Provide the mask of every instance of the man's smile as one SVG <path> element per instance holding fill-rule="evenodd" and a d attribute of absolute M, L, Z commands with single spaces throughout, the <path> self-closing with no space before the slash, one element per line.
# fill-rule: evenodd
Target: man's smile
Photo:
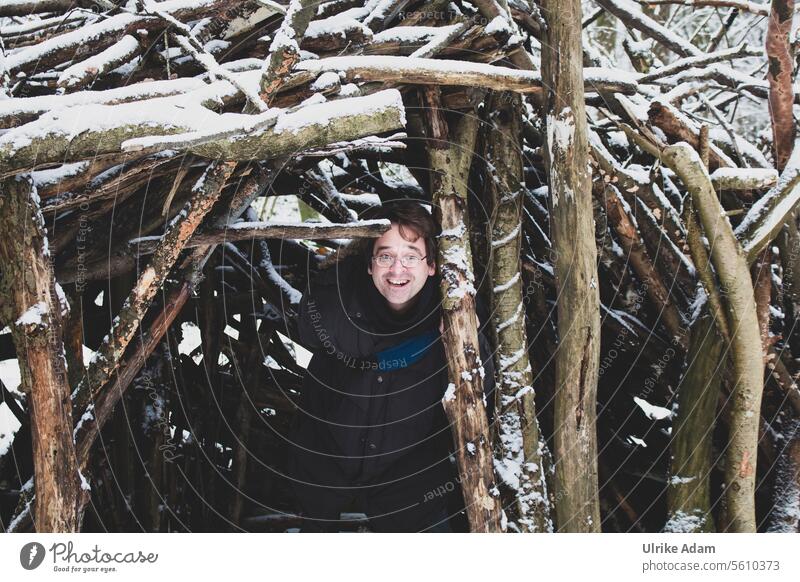
<path fill-rule="evenodd" d="M 387 279 L 388 283 L 394 287 L 396 287 L 400 288 L 404 286 L 409 283 L 410 279 Z"/>

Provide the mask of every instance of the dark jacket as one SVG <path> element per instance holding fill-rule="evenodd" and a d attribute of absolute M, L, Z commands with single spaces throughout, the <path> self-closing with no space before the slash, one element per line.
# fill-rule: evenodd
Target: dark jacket
<path fill-rule="evenodd" d="M 429 277 L 410 312 L 399 318 L 392 313 L 375 287 L 362 261 L 351 257 L 321 273 L 301 302 L 299 325 L 300 342 L 314 353 L 303 382 L 300 405 L 290 436 L 290 474 L 297 482 L 333 488 L 366 485 L 397 477 L 398 467 L 406 474 L 425 471 L 436 465 L 444 467 L 452 444 L 451 432 L 441 402 L 448 383 L 447 363 L 439 332 L 441 316 L 438 276 Z M 413 364 L 395 369 L 378 362 L 374 355 L 415 339 L 422 348 L 422 354 Z M 485 372 L 485 392 L 493 397 L 494 370 L 487 343 L 481 334 L 481 349 Z M 447 481 L 452 475 L 434 471 L 428 479 Z"/>

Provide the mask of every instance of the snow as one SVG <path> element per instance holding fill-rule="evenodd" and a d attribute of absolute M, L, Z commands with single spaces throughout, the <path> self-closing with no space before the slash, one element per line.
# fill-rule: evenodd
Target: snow
<path fill-rule="evenodd" d="M 345 202 L 345 203 L 358 202 L 371 206 L 381 206 L 381 201 L 379 195 L 367 193 L 363 194 L 358 194 L 340 193 L 340 195 Z"/>
<path fill-rule="evenodd" d="M 556 115 L 548 114 L 546 124 L 547 140 L 547 144 L 550 160 L 557 160 L 560 153 L 568 151 L 572 144 L 575 134 L 574 114 L 569 107 L 565 107 Z M 552 196 L 553 206 L 557 206 L 559 202 L 558 188 L 551 188 Z M 564 187 L 564 193 L 567 200 L 573 199 L 574 195 L 570 188 L 564 184 L 558 184 Z M 559 183 L 561 180 L 551 179 L 551 184 Z M 559 164 L 552 164 L 553 173 Z"/>
<path fill-rule="evenodd" d="M 342 99 L 326 103 L 311 105 L 295 112 L 279 117 L 274 127 L 275 134 L 290 133 L 296 134 L 305 128 L 311 126 L 326 126 L 335 124 L 340 118 L 352 116 L 356 112 L 362 115 L 380 115 L 390 110 L 397 110 L 400 114 L 400 124 L 406 126 L 405 111 L 400 92 L 395 89 L 387 89 L 375 93 L 371 95 Z"/>
<path fill-rule="evenodd" d="M 492 248 L 497 248 L 506 244 L 510 242 L 515 239 L 518 235 L 520 231 L 521 227 L 521 223 L 518 223 L 514 229 L 501 239 L 492 240 L 491 244 Z"/>
<path fill-rule="evenodd" d="M 19 326 L 38 325 L 43 325 L 43 318 L 50 312 L 47 303 L 39 301 L 30 307 L 16 320 L 15 325 Z"/>
<path fill-rule="evenodd" d="M 368 11 L 368 16 L 364 19 L 364 23 L 368 26 L 379 26 L 392 10 L 397 2 L 397 0 L 367 0 L 364 9 Z"/>
<path fill-rule="evenodd" d="M 677 48 L 683 53 L 682 56 L 699 56 L 703 53 L 689 41 L 681 37 L 650 17 L 643 13 L 639 5 L 631 0 L 609 0 L 609 4 L 613 5 L 618 12 L 625 13 L 628 19 L 639 24 L 642 28 L 646 28 L 657 32 L 660 37 L 667 39 L 669 43 Z"/>
<path fill-rule="evenodd" d="M 84 412 L 81 417 L 76 424 L 73 431 L 73 442 L 76 442 L 77 436 L 80 430 L 85 422 L 91 422 L 94 418 L 93 412 L 94 408 L 94 404 L 88 404 Z"/>
<path fill-rule="evenodd" d="M 736 144 L 739 150 L 742 154 L 750 163 L 755 165 L 759 168 L 771 168 L 771 164 L 767 160 L 759 149 L 749 141 L 741 136 L 736 135 Z M 709 130 L 709 136 L 714 142 L 723 143 L 732 147 L 733 143 L 729 134 L 724 128 L 714 127 Z"/>
<path fill-rule="evenodd" d="M 373 39 L 373 43 L 379 43 L 398 42 L 404 45 L 422 45 L 442 35 L 447 35 L 459 26 L 457 24 L 439 27 L 429 26 L 398 26 L 387 29 L 374 34 Z"/>
<path fill-rule="evenodd" d="M 24 509 L 8 524 L 6 532 L 14 532 L 18 526 L 30 512 L 30 507 L 33 499 L 29 499 L 26 503 Z M 34 477 L 33 476 L 22 486 L 21 490 L 22 492 L 31 493 L 33 490 Z"/>
<path fill-rule="evenodd" d="M 135 38 L 129 35 L 125 35 L 116 43 L 97 54 L 85 60 L 72 65 L 60 73 L 58 80 L 59 86 L 73 87 L 88 77 L 115 68 L 134 56 L 139 50 L 139 43 Z"/>
<path fill-rule="evenodd" d="M 499 364 L 500 372 L 504 371 L 508 368 L 515 364 L 522 358 L 525 353 L 525 347 L 508 356 L 502 355 L 501 354 Z"/>
<path fill-rule="evenodd" d="M 789 213 L 797 204 L 800 199 L 800 145 L 796 142 L 790 158 L 776 185 L 771 189 L 752 206 L 734 232 L 735 236 L 742 242 L 747 252 L 781 225 Z"/>
<path fill-rule="evenodd" d="M 700 515 L 691 515 L 679 510 L 673 514 L 663 528 L 663 533 L 690 533 L 699 531 L 705 521 L 704 517 Z"/>
<path fill-rule="evenodd" d="M 494 293 L 498 293 L 505 292 L 519 280 L 521 275 L 520 271 L 517 271 L 507 282 L 496 286 L 492 289 Z"/>
<path fill-rule="evenodd" d="M 63 289 L 59 283 L 55 283 L 55 288 L 61 310 L 61 316 L 67 316 L 70 310 L 69 303 L 67 299 L 66 295 Z"/>
<path fill-rule="evenodd" d="M 69 23 L 75 23 L 89 19 L 94 21 L 95 15 L 82 12 L 71 12 L 66 14 L 48 18 L 38 18 L 17 24 L 11 24 L 9 19 L 3 23 L 3 36 L 8 37 L 34 32 L 53 25 L 63 26 Z M 4 0 L 3 4 L 6 6 L 17 4 L 29 5 L 29 0 Z"/>
<path fill-rule="evenodd" d="M 317 38 L 325 36 L 331 36 L 346 39 L 349 33 L 357 33 L 365 37 L 365 41 L 369 42 L 373 40 L 373 33 L 370 29 L 357 20 L 347 15 L 342 14 L 338 14 L 321 20 L 316 20 L 309 23 L 304 36 L 306 38 Z"/>
<path fill-rule="evenodd" d="M 155 97 L 164 97 L 177 95 L 208 87 L 201 78 L 189 78 L 169 80 L 142 82 L 122 87 L 100 91 L 81 91 L 64 95 L 50 95 L 12 99 L 0 102 L 0 117 L 20 116 L 33 115 L 77 106 L 95 104 L 104 104 L 109 105 L 149 99 Z M 219 82 L 217 88 L 224 82 Z"/>
<path fill-rule="evenodd" d="M 783 458 L 779 462 L 779 468 L 776 476 L 775 495 L 775 504 L 772 510 L 769 532 L 792 533 L 797 532 L 800 525 L 800 489 L 797 482 L 797 466 Z"/>
<path fill-rule="evenodd" d="M 78 175 L 88 169 L 91 164 L 88 160 L 78 162 L 65 164 L 54 168 L 34 171 L 31 175 L 33 182 L 37 189 L 47 186 L 55 185 L 68 178 Z"/>
<path fill-rule="evenodd" d="M 633 435 L 630 435 L 627 437 L 630 442 L 636 445 L 646 448 L 647 446 L 646 442 L 644 440 Z"/>
<path fill-rule="evenodd" d="M 476 291 L 474 287 L 474 276 L 466 253 L 466 249 L 463 246 L 457 245 L 446 249 L 443 254 L 443 268 L 448 269 L 453 268 L 464 274 L 463 278 L 459 280 L 457 285 L 452 285 L 452 280 L 448 291 L 447 296 L 451 298 L 462 298 L 468 295 L 475 295 Z"/>
<path fill-rule="evenodd" d="M 89 483 L 85 477 L 80 470 L 81 469 L 78 469 L 78 473 L 80 482 L 80 486 L 82 490 L 89 491 L 91 491 L 91 487 Z"/>
<path fill-rule="evenodd" d="M 297 13 L 303 8 L 299 0 L 291 0 L 287 8 L 285 16 L 280 27 L 276 32 L 269 49 L 270 53 L 274 53 L 280 51 L 289 51 L 299 55 L 300 50 L 299 45 L 295 37 L 295 32 L 292 26 Z M 266 58 L 264 64 L 265 70 L 269 65 L 270 59 Z"/>
<path fill-rule="evenodd" d="M 462 221 L 453 228 L 447 229 L 442 230 L 438 237 L 439 238 L 452 238 L 461 239 L 466 233 L 466 226 Z"/>
<path fill-rule="evenodd" d="M 510 36 L 513 32 L 508 20 L 502 14 L 498 14 L 485 26 L 485 33 L 491 35 L 498 33 L 503 33 Z"/>
<path fill-rule="evenodd" d="M 501 332 L 508 327 L 518 321 L 520 316 L 523 312 L 523 303 L 521 300 L 514 313 L 509 319 L 498 324 L 496 328 L 497 333 Z"/>
<path fill-rule="evenodd" d="M 19 389 L 21 385 L 21 375 L 17 359 L 15 358 L 6 360 L 0 361 L 0 378 L 10 392 L 21 397 L 22 393 Z"/>
<path fill-rule="evenodd" d="M 285 228 L 315 226 L 320 226 L 320 223 L 315 223 L 291 221 L 241 221 L 227 225 L 226 228 L 232 230 L 243 230 L 269 228 Z M 346 226 L 351 227 L 386 226 L 390 226 L 391 222 L 387 219 L 371 219 L 369 220 L 361 220 L 346 224 Z"/>
<path fill-rule="evenodd" d="M 655 420 L 660 420 L 672 417 L 672 412 L 668 409 L 650 404 L 644 399 L 637 397 L 633 397 L 634 402 L 639 406 L 648 418 Z"/>
<path fill-rule="evenodd" d="M 449 383 L 443 397 L 443 401 L 448 402 L 454 401 L 456 398 L 455 392 L 456 388 L 455 384 Z"/>
<path fill-rule="evenodd" d="M 315 92 L 319 92 L 339 86 L 340 82 L 338 73 L 328 71 L 319 76 L 311 85 L 310 89 Z"/>
<path fill-rule="evenodd" d="M 9 451 L 14 439 L 15 434 L 21 426 L 21 424 L 14 415 L 11 410 L 5 402 L 0 402 L 0 458 Z"/>
<path fill-rule="evenodd" d="M 679 485 L 686 484 L 690 483 L 696 479 L 696 476 L 685 477 L 681 477 L 676 475 L 671 477 L 669 481 L 670 485 Z"/>
<path fill-rule="evenodd" d="M 526 71 L 479 63 L 444 59 L 416 58 L 397 56 L 348 56 L 346 57 L 330 57 L 312 61 L 301 62 L 296 65 L 295 70 L 303 70 L 320 73 L 328 70 L 348 72 L 359 69 L 366 69 L 378 72 L 384 71 L 389 75 L 394 76 L 398 71 L 417 72 L 429 72 L 461 76 L 464 85 L 476 84 L 479 80 L 472 80 L 466 76 L 476 77 L 494 76 L 525 84 L 540 84 L 541 76 L 538 72 Z"/>
<path fill-rule="evenodd" d="M 76 47 L 98 41 L 110 35 L 123 33 L 130 29 L 137 22 L 142 22 L 144 18 L 133 14 L 122 12 L 106 19 L 47 39 L 6 57 L 6 64 L 10 72 L 14 72 L 25 66 L 40 61 L 56 51 L 65 49 L 69 47 Z"/>

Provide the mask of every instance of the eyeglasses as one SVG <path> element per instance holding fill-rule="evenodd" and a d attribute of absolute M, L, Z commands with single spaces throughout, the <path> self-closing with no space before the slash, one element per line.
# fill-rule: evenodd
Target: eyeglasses
<path fill-rule="evenodd" d="M 389 254 L 380 254 L 382 255 L 373 256 L 372 259 L 375 263 L 377 265 L 382 268 L 389 268 L 394 265 L 397 258 Z M 414 255 L 407 255 L 399 258 L 400 262 L 403 267 L 411 269 L 417 267 L 421 261 L 427 258 L 427 256 L 421 257 Z"/>

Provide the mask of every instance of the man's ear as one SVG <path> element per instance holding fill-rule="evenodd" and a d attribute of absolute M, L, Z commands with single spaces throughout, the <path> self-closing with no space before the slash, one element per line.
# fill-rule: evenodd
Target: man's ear
<path fill-rule="evenodd" d="M 434 263 L 432 264 L 428 264 L 428 276 L 432 276 L 435 274 L 436 270 L 436 264 Z"/>

